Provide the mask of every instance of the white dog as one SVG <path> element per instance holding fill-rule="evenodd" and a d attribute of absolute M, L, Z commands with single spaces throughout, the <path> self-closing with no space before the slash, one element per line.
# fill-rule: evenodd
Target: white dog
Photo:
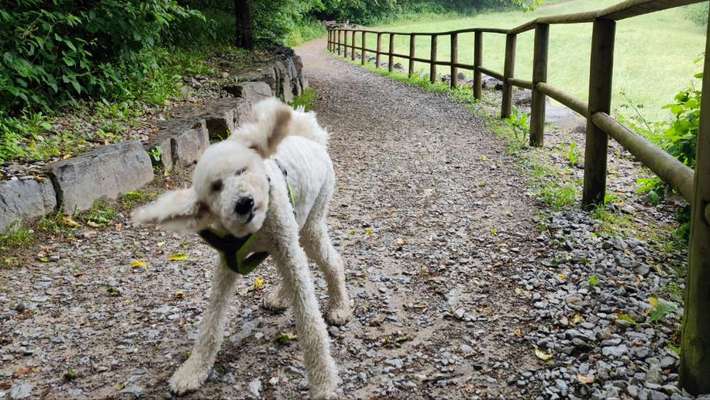
<path fill-rule="evenodd" d="M 227 140 L 211 145 L 205 152 L 195 168 L 192 187 L 167 193 L 152 203 L 135 211 L 132 219 L 139 224 L 155 224 L 169 229 L 201 233 L 206 240 L 220 251 L 220 262 L 214 274 L 209 304 L 201 322 L 199 335 L 189 358 L 170 379 L 170 386 L 173 392 L 180 394 L 195 390 L 205 381 L 214 362 L 223 338 L 225 307 L 232 293 L 238 274 L 234 272 L 261 260 L 267 254 L 272 256 L 282 280 L 279 288 L 268 296 L 265 304 L 275 310 L 293 306 L 298 335 L 302 348 L 312 398 L 322 399 L 334 397 L 338 379 L 336 366 L 330 354 L 328 332 L 319 310 L 306 254 L 321 268 L 327 282 L 329 302 L 326 318 L 332 324 L 345 324 L 351 317 L 349 299 L 346 291 L 342 259 L 333 246 L 327 233 L 326 218 L 328 204 L 333 194 L 335 178 L 331 161 L 327 153 L 328 133 L 318 125 L 314 114 L 291 109 L 276 99 L 267 99 L 255 105 L 256 122 L 241 127 Z M 245 241 L 248 248 L 233 254 Z"/>

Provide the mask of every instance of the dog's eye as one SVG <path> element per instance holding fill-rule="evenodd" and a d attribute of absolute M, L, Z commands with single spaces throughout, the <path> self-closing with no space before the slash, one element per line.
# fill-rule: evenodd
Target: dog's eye
<path fill-rule="evenodd" d="M 246 173 L 247 168 L 244 168 L 237 170 L 235 173 L 236 176 L 242 175 L 245 171 Z"/>
<path fill-rule="evenodd" d="M 211 185 L 211 190 L 214 192 L 221 191 L 223 187 L 223 184 L 221 180 L 216 180 L 218 181 L 214 181 Z"/>

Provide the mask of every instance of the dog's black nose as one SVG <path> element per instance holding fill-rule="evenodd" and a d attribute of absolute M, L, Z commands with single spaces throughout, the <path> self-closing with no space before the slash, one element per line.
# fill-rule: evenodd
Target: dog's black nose
<path fill-rule="evenodd" d="M 239 198 L 235 206 L 235 212 L 240 215 L 247 215 L 251 213 L 254 205 L 254 201 L 252 197 L 248 196 L 249 197 L 245 197 Z"/>

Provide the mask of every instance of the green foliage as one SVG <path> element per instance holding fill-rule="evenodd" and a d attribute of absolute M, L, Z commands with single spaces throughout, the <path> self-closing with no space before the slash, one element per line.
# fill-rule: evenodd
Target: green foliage
<path fill-rule="evenodd" d="M 648 316 L 650 321 L 655 323 L 660 321 L 676 311 L 677 307 L 675 304 L 666 301 L 655 297 L 649 299 L 650 308 Z"/>
<path fill-rule="evenodd" d="M 706 1 L 702 3 L 690 5 L 686 7 L 686 17 L 691 21 L 696 24 L 700 26 L 706 26 L 708 22 L 708 13 L 710 6 Z"/>
<path fill-rule="evenodd" d="M 315 103 L 317 99 L 317 92 L 312 88 L 306 88 L 301 95 L 297 96 L 290 104 L 293 108 L 299 107 L 303 107 L 305 111 L 309 111 L 313 110 Z"/>
<path fill-rule="evenodd" d="M 588 283 L 591 287 L 595 287 L 599 285 L 600 281 L 598 276 L 594 274 L 592 275 L 590 275 L 587 281 L 588 281 Z"/>
<path fill-rule="evenodd" d="M 43 2 L 39 0 L 17 0 L 12 7 L 5 7 L 0 11 L 0 110 L 15 113 L 23 109 L 39 109 L 48 110 L 52 105 L 72 103 L 81 98 L 95 96 L 110 97 L 121 91 L 121 82 L 127 72 L 137 70 L 142 73 L 151 66 L 134 57 L 135 52 L 154 47 L 169 24 L 177 19 L 198 15 L 180 6 L 173 0 L 107 0 L 87 3 L 68 0 L 55 0 L 51 2 Z"/>
<path fill-rule="evenodd" d="M 404 14 L 410 14 L 428 13 L 439 14 L 453 11 L 461 13 L 472 13 L 485 9 L 515 7 L 521 7 L 527 9 L 533 8 L 541 4 L 542 0 L 402 0 L 384 0 L 378 1 L 356 0 L 320 0 L 320 5 L 316 6 L 313 14 L 322 19 L 332 19 L 340 21 L 348 21 L 365 24 L 392 20 Z"/>
<path fill-rule="evenodd" d="M 34 242 L 35 238 L 34 231 L 21 225 L 16 224 L 8 229 L 5 234 L 0 234 L 0 250 L 6 251 L 11 248 L 26 246 Z"/>
<path fill-rule="evenodd" d="M 79 215 L 79 219 L 90 226 L 97 227 L 103 227 L 107 226 L 118 217 L 118 211 L 105 201 L 99 200 L 94 203 L 91 209 Z"/>
<path fill-rule="evenodd" d="M 512 115 L 505 120 L 505 121 L 512 130 L 517 141 L 521 142 L 525 142 L 528 133 L 530 129 L 529 124 L 529 114 L 521 112 L 517 109 L 513 109 Z"/>
<path fill-rule="evenodd" d="M 627 215 L 610 210 L 606 205 L 599 205 L 591 212 L 591 217 L 599 223 L 595 233 L 610 236 L 630 236 L 634 233 L 633 222 L 631 218 Z"/>
<path fill-rule="evenodd" d="M 650 178 L 639 178 L 636 182 L 638 186 L 637 192 L 640 194 L 646 195 L 648 202 L 653 205 L 657 205 L 661 203 L 665 197 L 666 190 L 666 186 L 660 178 L 655 176 Z"/>
<path fill-rule="evenodd" d="M 577 148 L 577 143 L 573 142 L 571 142 L 566 153 L 566 157 L 568 161 L 568 165 L 571 167 L 575 167 L 578 164 L 579 160 L 579 152 Z"/>
<path fill-rule="evenodd" d="M 670 110 L 674 117 L 673 122 L 669 129 L 665 131 L 661 139 L 661 143 L 665 150 L 685 164 L 694 169 L 695 163 L 697 136 L 699 128 L 700 116 L 701 90 L 692 86 L 679 92 L 675 97 L 675 102 L 664 107 Z M 694 76 L 699 79 L 702 79 L 702 72 Z"/>
<path fill-rule="evenodd" d="M 575 203 L 577 195 L 577 186 L 573 184 L 564 184 L 562 185 L 556 182 L 549 181 L 546 185 L 541 188 L 538 194 L 541 200 L 546 204 L 554 209 L 560 209 L 571 206 Z"/>
<path fill-rule="evenodd" d="M 145 203 L 153 199 L 156 196 L 152 193 L 141 191 L 130 191 L 123 194 L 120 198 L 120 204 L 124 207 L 129 209 L 133 208 L 138 205 Z"/>
<path fill-rule="evenodd" d="M 42 113 L 26 114 L 19 117 L 7 117 L 0 112 L 0 163 L 12 160 L 45 160 L 84 147 L 85 143 L 80 139 L 76 138 L 71 132 L 51 133 L 52 125 L 49 118 Z"/>

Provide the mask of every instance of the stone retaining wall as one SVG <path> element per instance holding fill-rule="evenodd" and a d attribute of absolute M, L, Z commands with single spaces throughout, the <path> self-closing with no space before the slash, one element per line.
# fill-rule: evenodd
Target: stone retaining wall
<path fill-rule="evenodd" d="M 247 81 L 225 88 L 236 97 L 219 99 L 192 113 L 159 124 L 159 132 L 146 143 L 134 141 L 101 146 L 79 156 L 47 165 L 46 176 L 33 179 L 17 179 L 0 182 L 0 233 L 5 231 L 15 223 L 60 211 L 69 214 L 90 209 L 99 198 L 116 199 L 120 194 L 139 189 L 154 179 L 153 167 L 158 166 L 167 172 L 176 168 L 185 168 L 195 164 L 211 141 L 224 139 L 250 116 L 253 105 L 261 99 L 276 96 L 287 102 L 299 95 L 308 86 L 302 74 L 302 65 L 299 57 L 290 49 L 277 49 L 275 60 L 268 67 L 239 78 Z"/>

